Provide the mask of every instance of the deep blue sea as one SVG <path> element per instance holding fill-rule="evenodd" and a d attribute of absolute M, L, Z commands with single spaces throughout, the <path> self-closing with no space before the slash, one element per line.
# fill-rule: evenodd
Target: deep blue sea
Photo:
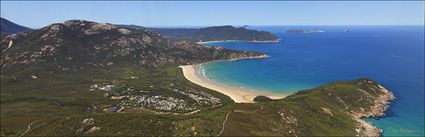
<path fill-rule="evenodd" d="M 280 37 L 282 41 L 275 43 L 226 42 L 209 43 L 210 46 L 221 46 L 231 49 L 257 51 L 265 53 L 272 57 L 264 59 L 240 60 L 242 61 L 209 63 L 203 67 L 208 78 L 224 84 L 270 92 L 290 94 L 303 89 L 313 88 L 330 82 L 342 80 L 350 80 L 365 77 L 375 80 L 394 93 L 397 99 L 392 101 L 386 117 L 378 120 L 370 119 L 375 125 L 384 129 L 384 136 L 424 136 L 424 26 L 276 26 L 272 27 L 252 27 L 252 29 L 269 31 Z M 289 29 L 323 29 L 327 32 L 306 34 L 300 33 L 284 33 Z M 351 32 L 342 32 L 343 29 L 349 29 Z"/>

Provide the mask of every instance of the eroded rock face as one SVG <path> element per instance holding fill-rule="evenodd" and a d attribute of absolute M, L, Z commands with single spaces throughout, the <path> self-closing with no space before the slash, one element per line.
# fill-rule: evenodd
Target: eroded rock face
<path fill-rule="evenodd" d="M 373 136 L 377 137 L 381 135 L 382 129 L 379 128 L 375 126 L 371 123 L 359 118 L 368 117 L 366 118 L 373 117 L 381 117 L 385 116 L 385 112 L 389 106 L 390 102 L 390 101 L 395 99 L 395 97 L 392 92 L 388 91 L 387 89 L 373 81 L 367 80 L 361 80 L 356 84 L 363 85 L 361 84 L 366 84 L 377 85 L 375 86 L 371 86 L 370 85 L 369 90 L 377 92 L 377 94 L 372 94 L 365 91 L 366 90 L 359 89 L 357 89 L 368 97 L 366 98 L 374 98 L 369 100 L 374 104 L 369 106 L 371 107 L 368 107 L 351 111 L 350 112 L 357 120 L 359 124 L 357 129 L 355 130 L 358 132 L 358 136 Z"/>
<path fill-rule="evenodd" d="M 4 70 L 14 66 L 22 70 L 26 65 L 46 64 L 50 66 L 61 66 L 60 68 L 54 67 L 58 69 L 69 68 L 65 70 L 77 70 L 80 68 L 89 66 L 102 67 L 108 66 L 109 62 L 129 63 L 149 67 L 157 67 L 167 65 L 192 64 L 216 60 L 225 60 L 237 58 L 246 58 L 265 55 L 257 52 L 244 52 L 228 50 L 220 47 L 209 47 L 201 45 L 188 41 L 169 41 L 163 38 L 157 33 L 149 29 L 140 30 L 117 27 L 111 24 L 98 23 L 81 20 L 70 20 L 63 23 L 56 23 L 41 29 L 22 34 L 10 36 L 2 39 L 2 45 L 6 45 L 11 40 L 13 40 L 13 47 L 6 51 L 2 51 L 1 65 Z"/>
<path fill-rule="evenodd" d="M 101 23 L 96 23 L 92 24 L 89 25 L 91 25 L 88 29 L 84 30 L 84 34 L 88 35 L 92 35 L 101 33 L 103 31 L 108 31 L 114 29 L 112 28 L 116 28 L 113 25 Z"/>

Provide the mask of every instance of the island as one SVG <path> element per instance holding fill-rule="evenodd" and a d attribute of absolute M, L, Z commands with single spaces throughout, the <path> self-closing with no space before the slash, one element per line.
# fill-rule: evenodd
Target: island
<path fill-rule="evenodd" d="M 350 30 L 348 29 L 343 29 L 342 32 L 350 32 Z"/>
<path fill-rule="evenodd" d="M 292 30 L 287 30 L 286 33 L 303 33 L 307 34 L 312 33 L 321 33 L 326 31 L 321 29 L 306 30 L 294 29 L 290 29 Z"/>

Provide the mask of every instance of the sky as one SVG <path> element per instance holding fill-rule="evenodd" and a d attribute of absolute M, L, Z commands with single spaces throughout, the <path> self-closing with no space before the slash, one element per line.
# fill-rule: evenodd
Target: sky
<path fill-rule="evenodd" d="M 1 1 L 1 16 L 18 24 L 34 28 L 42 27 L 54 23 L 61 22 L 72 19 L 80 19 L 98 22 L 120 24 L 132 24 L 144 26 L 204 26 L 227 25 L 424 25 L 424 1 L 409 1 L 405 2 L 389 1 L 310 1 L 252 1 L 248 2 L 240 1 L 200 1 L 196 2 L 192 1 L 126 1 L 124 2 L 112 1 L 28 1 L 24 2 L 12 1 Z"/>

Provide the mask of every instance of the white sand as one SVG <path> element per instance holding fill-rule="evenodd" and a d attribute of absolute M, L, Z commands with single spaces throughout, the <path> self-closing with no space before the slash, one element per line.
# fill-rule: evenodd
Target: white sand
<path fill-rule="evenodd" d="M 253 100 L 256 96 L 263 95 L 261 96 L 266 96 L 272 99 L 280 99 L 285 97 L 285 95 L 281 94 L 275 94 L 264 92 L 260 92 L 248 89 L 246 89 L 238 87 L 234 87 L 214 82 L 208 79 L 203 75 L 202 74 L 201 70 L 200 65 L 187 65 L 183 66 L 180 66 L 186 79 L 187 79 L 192 82 L 201 86 L 207 88 L 217 91 L 224 94 L 228 96 L 236 102 L 239 103 L 254 103 Z"/>

